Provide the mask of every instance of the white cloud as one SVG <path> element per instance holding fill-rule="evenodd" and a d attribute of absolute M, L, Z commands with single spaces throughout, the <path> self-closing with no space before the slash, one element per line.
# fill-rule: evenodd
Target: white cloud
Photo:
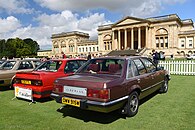
<path fill-rule="evenodd" d="M 8 14 L 15 13 L 24 13 L 28 14 L 33 12 L 33 9 L 27 8 L 27 2 L 24 0 L 0 0 L 0 12 L 4 11 L 8 13 Z"/>
<path fill-rule="evenodd" d="M 40 26 L 34 27 L 30 25 L 26 27 L 15 28 L 15 30 L 11 32 L 7 32 L 3 34 L 0 34 L 0 37 L 5 39 L 18 37 L 23 39 L 26 38 L 31 38 L 39 43 L 40 47 L 46 49 L 50 48 L 51 50 L 51 38 L 52 34 L 73 31 L 79 31 L 87 33 L 89 33 L 90 37 L 94 39 L 97 39 L 97 29 L 99 25 L 110 23 L 109 21 L 106 21 L 105 16 L 104 14 L 94 13 L 96 14 L 90 14 L 84 17 L 78 18 L 78 14 L 74 14 L 70 11 L 63 11 L 63 12 L 55 14 L 47 15 L 48 14 L 43 14 L 34 19 L 37 20 Z M 12 22 L 9 22 L 8 26 L 12 25 Z"/>
<path fill-rule="evenodd" d="M 123 15 L 131 15 L 143 17 L 144 16 L 146 17 L 155 14 L 160 11 L 162 5 L 165 4 L 173 4 L 182 3 L 186 1 L 186 0 L 142 0 L 81 0 L 83 1 L 77 0 L 33 0 L 39 4 L 43 7 L 45 7 L 55 11 L 61 11 L 65 10 L 78 11 L 78 12 L 82 11 L 86 11 L 94 9 L 100 9 L 100 8 L 109 10 L 110 11 L 115 11 L 119 12 Z"/>
<path fill-rule="evenodd" d="M 9 32 L 15 30 L 21 26 L 20 21 L 16 18 L 12 16 L 10 16 L 5 19 L 1 19 L 0 17 L 0 26 L 1 30 L 0 28 L 0 34 L 3 33 Z"/>

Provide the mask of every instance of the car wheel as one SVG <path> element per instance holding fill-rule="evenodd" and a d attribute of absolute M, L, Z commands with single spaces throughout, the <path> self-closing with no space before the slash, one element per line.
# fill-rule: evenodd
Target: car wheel
<path fill-rule="evenodd" d="M 165 78 L 164 82 L 159 91 L 161 93 L 166 93 L 168 90 L 168 80 L 169 79 Z"/>
<path fill-rule="evenodd" d="M 127 103 L 125 107 L 127 116 L 130 117 L 132 117 L 136 115 L 138 111 L 139 106 L 139 102 L 138 93 L 135 91 L 133 91 L 129 96 Z"/>

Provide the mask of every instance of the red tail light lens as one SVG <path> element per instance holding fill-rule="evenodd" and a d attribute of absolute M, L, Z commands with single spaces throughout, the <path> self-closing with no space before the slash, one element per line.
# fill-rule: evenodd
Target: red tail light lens
<path fill-rule="evenodd" d="M 53 88 L 53 92 L 57 92 L 60 93 L 58 92 L 62 93 L 63 91 L 63 86 L 61 85 L 56 85 L 54 84 Z"/>
<path fill-rule="evenodd" d="M 110 97 L 110 90 L 108 89 L 97 90 L 93 89 L 88 89 L 87 92 L 87 96 L 90 97 L 104 99 L 109 99 Z"/>
<path fill-rule="evenodd" d="M 18 83 L 20 83 L 20 80 L 15 78 L 13 80 L 13 84 Z"/>
<path fill-rule="evenodd" d="M 40 80 L 34 80 L 30 82 L 32 83 L 32 85 L 38 86 L 42 86 L 42 81 Z"/>

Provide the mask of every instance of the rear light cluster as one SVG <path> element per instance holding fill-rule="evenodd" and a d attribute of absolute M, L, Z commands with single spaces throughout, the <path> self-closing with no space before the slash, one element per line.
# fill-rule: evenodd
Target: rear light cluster
<path fill-rule="evenodd" d="M 33 80 L 31 81 L 32 85 L 38 86 L 42 86 L 43 85 L 41 80 Z"/>
<path fill-rule="evenodd" d="M 99 90 L 95 89 L 88 89 L 87 92 L 87 97 L 90 97 L 104 99 L 109 99 L 110 97 L 110 90 L 108 89 L 103 89 Z"/>
<path fill-rule="evenodd" d="M 62 93 L 63 91 L 63 86 L 62 85 L 58 85 L 54 84 L 53 87 L 53 92 L 58 92 Z"/>

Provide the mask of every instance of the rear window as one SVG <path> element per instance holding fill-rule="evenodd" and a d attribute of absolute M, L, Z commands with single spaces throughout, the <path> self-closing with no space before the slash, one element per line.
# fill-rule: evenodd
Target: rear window
<path fill-rule="evenodd" d="M 79 68 L 81 66 L 85 63 L 86 63 L 86 60 L 71 60 L 73 61 L 68 61 L 66 64 L 64 71 L 66 73 L 72 73 L 76 72 Z"/>
<path fill-rule="evenodd" d="M 58 70 L 60 67 L 62 63 L 62 61 L 47 61 L 45 62 L 41 65 L 36 68 L 35 70 L 40 71 L 50 71 L 54 72 L 58 71 Z"/>
<path fill-rule="evenodd" d="M 121 75 L 122 73 L 123 68 L 124 64 L 124 60 L 122 59 L 107 59 L 103 58 L 105 59 L 92 59 L 83 66 L 77 73 L 83 73 L 100 74 L 106 74 L 117 75 Z"/>

